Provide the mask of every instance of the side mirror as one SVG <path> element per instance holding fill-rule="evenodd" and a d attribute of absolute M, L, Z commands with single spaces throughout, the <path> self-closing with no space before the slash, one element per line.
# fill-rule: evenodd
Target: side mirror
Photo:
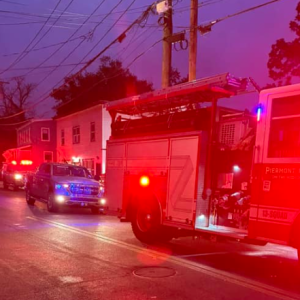
<path fill-rule="evenodd" d="M 100 176 L 99 175 L 95 175 L 94 178 L 96 181 L 100 181 Z"/>

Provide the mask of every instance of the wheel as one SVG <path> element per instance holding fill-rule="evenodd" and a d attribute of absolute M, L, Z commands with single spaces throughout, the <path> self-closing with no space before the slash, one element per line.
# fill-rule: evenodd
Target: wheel
<path fill-rule="evenodd" d="M 54 199 L 54 195 L 51 193 L 49 193 L 48 198 L 47 204 L 47 208 L 49 212 L 57 212 L 58 210 L 57 204 L 55 203 Z"/>
<path fill-rule="evenodd" d="M 161 225 L 161 216 L 160 209 L 158 203 L 154 200 L 148 202 L 148 199 L 144 199 L 139 202 L 132 216 L 131 221 L 132 229 L 137 239 L 144 243 L 151 244 L 159 242 L 165 242 L 170 241 L 173 237 L 171 228 L 168 228 Z"/>
<path fill-rule="evenodd" d="M 29 188 L 26 188 L 26 201 L 28 205 L 34 205 L 35 201 L 35 199 L 31 197 Z"/>
<path fill-rule="evenodd" d="M 100 211 L 98 207 L 91 207 L 91 210 L 92 214 L 100 214 Z"/>

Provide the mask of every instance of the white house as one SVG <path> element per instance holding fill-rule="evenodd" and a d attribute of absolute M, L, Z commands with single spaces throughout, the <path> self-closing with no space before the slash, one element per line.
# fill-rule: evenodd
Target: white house
<path fill-rule="evenodd" d="M 57 137 L 57 161 L 73 163 L 84 166 L 90 170 L 93 175 L 100 175 L 105 173 L 106 148 L 106 144 L 111 132 L 111 119 L 109 114 L 105 109 L 102 104 L 99 104 L 78 112 L 61 117 L 56 119 Z"/>

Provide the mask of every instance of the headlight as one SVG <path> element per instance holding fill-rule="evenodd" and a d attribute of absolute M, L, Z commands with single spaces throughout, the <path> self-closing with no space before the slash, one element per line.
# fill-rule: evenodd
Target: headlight
<path fill-rule="evenodd" d="M 99 200 L 99 202 L 101 205 L 105 205 L 106 203 L 106 199 L 102 198 Z"/>
<path fill-rule="evenodd" d="M 65 197 L 60 195 L 56 196 L 56 201 L 59 203 L 64 203 L 65 201 Z"/>
<path fill-rule="evenodd" d="M 14 177 L 16 180 L 21 180 L 23 177 L 23 175 L 19 174 L 15 174 Z"/>

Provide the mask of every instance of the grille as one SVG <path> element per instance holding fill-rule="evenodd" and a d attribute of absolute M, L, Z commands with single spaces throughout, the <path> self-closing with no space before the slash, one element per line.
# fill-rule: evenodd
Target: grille
<path fill-rule="evenodd" d="M 87 186 L 79 184 L 71 184 L 70 189 L 71 193 L 77 195 L 96 195 L 100 192 L 99 191 L 98 187 L 92 186 Z"/>
<path fill-rule="evenodd" d="M 221 128 L 221 132 L 220 141 L 221 144 L 230 145 L 234 144 L 235 128 L 235 124 L 223 124 Z"/>
<path fill-rule="evenodd" d="M 91 202 L 98 203 L 98 199 L 96 198 L 84 198 L 84 196 L 80 196 L 82 197 L 71 198 L 71 199 L 73 203 L 75 202 L 79 202 L 77 203 L 82 202 Z"/>

